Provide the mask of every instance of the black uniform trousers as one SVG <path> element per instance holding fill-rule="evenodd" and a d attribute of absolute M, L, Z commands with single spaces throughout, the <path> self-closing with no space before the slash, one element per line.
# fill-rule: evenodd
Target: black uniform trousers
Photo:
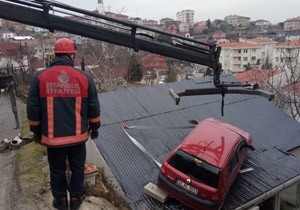
<path fill-rule="evenodd" d="M 59 198 L 66 197 L 67 193 L 67 189 L 69 192 L 71 197 L 79 197 L 83 195 L 85 191 L 84 181 L 84 177 L 86 156 L 86 149 L 85 142 L 77 145 L 57 148 L 47 148 L 48 155 L 48 159 L 50 171 L 50 182 L 52 194 L 54 198 Z M 68 160 L 71 172 L 70 183 L 68 184 L 66 176 L 66 160 Z"/>

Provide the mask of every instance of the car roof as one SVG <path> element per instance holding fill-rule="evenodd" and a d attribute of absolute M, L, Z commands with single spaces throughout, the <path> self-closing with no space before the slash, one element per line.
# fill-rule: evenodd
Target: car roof
<path fill-rule="evenodd" d="M 238 142 L 241 138 L 245 131 L 227 123 L 211 118 L 207 118 L 199 124 L 197 126 L 185 139 L 178 147 L 191 155 L 195 156 L 219 168 L 224 167 L 226 161 Z"/>

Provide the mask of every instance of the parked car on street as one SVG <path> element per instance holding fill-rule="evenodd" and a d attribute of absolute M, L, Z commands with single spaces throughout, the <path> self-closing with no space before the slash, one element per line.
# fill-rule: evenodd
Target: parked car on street
<path fill-rule="evenodd" d="M 191 208 L 199 210 L 219 210 L 221 207 L 242 165 L 247 156 L 249 149 L 253 149 L 252 145 L 252 138 L 249 133 L 239 128 L 232 125 L 212 118 L 208 118 L 196 126 L 191 132 L 170 154 L 163 163 L 160 171 L 157 184 L 161 188 L 168 192 L 169 196 L 173 197 L 182 203 Z"/>

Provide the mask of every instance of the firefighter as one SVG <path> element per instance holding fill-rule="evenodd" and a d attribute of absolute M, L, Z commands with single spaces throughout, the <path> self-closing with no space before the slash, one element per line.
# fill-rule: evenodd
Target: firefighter
<path fill-rule="evenodd" d="M 32 80 L 29 92 L 27 104 L 27 115 L 30 125 L 30 129 L 34 134 L 34 140 L 47 147 L 47 153 L 50 171 L 50 182 L 53 199 L 53 206 L 58 209 L 68 209 L 69 204 L 72 210 L 78 209 L 83 201 L 83 197 L 85 189 L 84 182 L 84 169 L 86 157 L 86 148 L 85 144 L 90 134 L 92 139 L 98 138 L 98 129 L 100 126 L 100 107 L 94 82 L 89 74 L 74 67 L 74 62 L 76 51 L 75 43 L 71 40 L 66 38 L 62 38 L 57 40 L 54 46 L 55 57 L 48 68 L 35 73 Z M 68 160 L 71 172 L 69 184 L 66 175 L 66 160 Z M 67 192 L 69 192 L 70 201 L 68 203 Z"/>

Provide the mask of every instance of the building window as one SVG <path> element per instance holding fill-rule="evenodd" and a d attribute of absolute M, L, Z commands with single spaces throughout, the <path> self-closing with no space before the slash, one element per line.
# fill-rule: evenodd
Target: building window
<path fill-rule="evenodd" d="M 276 57 L 276 61 L 278 62 L 279 61 L 279 57 Z"/>
<path fill-rule="evenodd" d="M 248 59 L 248 57 L 243 57 L 243 61 L 247 61 Z"/>
<path fill-rule="evenodd" d="M 254 57 L 253 55 L 251 58 L 252 61 L 255 61 L 256 59 L 255 55 Z"/>
<path fill-rule="evenodd" d="M 241 53 L 241 50 L 238 50 L 238 53 Z"/>
<path fill-rule="evenodd" d="M 245 53 L 248 53 L 248 50 L 246 49 L 242 51 Z"/>

